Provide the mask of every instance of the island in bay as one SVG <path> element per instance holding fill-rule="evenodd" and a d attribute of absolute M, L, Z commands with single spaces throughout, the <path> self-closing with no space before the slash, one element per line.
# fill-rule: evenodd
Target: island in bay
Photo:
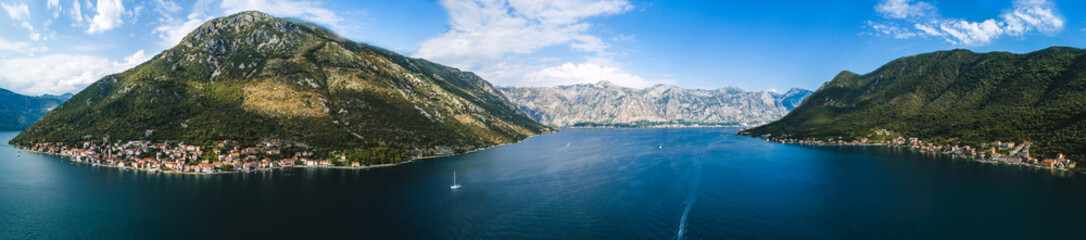
<path fill-rule="evenodd" d="M 250 11 L 210 20 L 190 33 L 176 46 L 129 70 L 100 79 L 51 111 L 12 140 L 9 144 L 34 151 L 70 156 L 74 160 L 96 164 L 145 170 L 185 173 L 214 173 L 264 169 L 298 165 L 360 167 L 401 163 L 411 159 L 462 153 L 519 141 L 528 137 L 554 130 L 534 121 L 489 83 L 474 74 L 424 60 L 409 58 L 381 48 L 347 40 L 320 26 L 296 20 L 277 18 L 264 13 Z"/>

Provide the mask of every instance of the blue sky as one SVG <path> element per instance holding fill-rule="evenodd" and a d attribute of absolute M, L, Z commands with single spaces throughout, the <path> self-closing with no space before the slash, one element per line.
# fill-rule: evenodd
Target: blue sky
<path fill-rule="evenodd" d="M 390 0 L 320 1 L 292 0 L 0 0 L 0 87 L 30 95 L 76 92 L 103 76 L 125 70 L 174 45 L 181 37 L 208 19 L 247 10 L 260 10 L 276 16 L 300 19 L 323 25 L 350 39 L 387 48 L 398 52 L 475 72 L 496 85 L 539 86 L 610 81 L 629 87 L 645 87 L 660 83 L 699 88 L 738 87 L 748 90 L 785 90 L 792 87 L 814 89 L 844 69 L 864 74 L 895 58 L 939 50 L 963 48 L 980 52 L 1001 51 L 1024 53 L 1052 46 L 1086 47 L 1086 2 L 1059 0 L 1003 0 L 930 1 L 901 0 L 833 1 L 649 1 L 627 0 L 448 0 L 438 1 Z"/>

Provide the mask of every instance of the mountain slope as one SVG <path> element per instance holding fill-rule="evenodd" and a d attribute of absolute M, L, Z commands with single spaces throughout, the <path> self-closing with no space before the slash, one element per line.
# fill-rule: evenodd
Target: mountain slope
<path fill-rule="evenodd" d="M 755 125 L 778 119 L 809 94 L 809 90 L 793 89 L 783 94 L 764 92 L 745 92 L 737 88 L 726 88 L 710 90 L 700 89 L 687 89 L 664 85 L 658 85 L 644 89 L 635 89 L 617 86 L 611 83 L 605 81 L 595 84 L 585 84 L 551 87 L 505 87 L 499 88 L 533 118 L 542 123 L 555 126 L 646 126 L 667 124 L 732 125 Z"/>
<path fill-rule="evenodd" d="M 948 142 L 974 143 L 999 140 L 1033 141 L 1035 152 L 1048 157 L 1060 152 L 1079 159 L 1086 157 L 1086 50 L 1061 47 L 1054 47 L 1026 54 L 1015 54 L 1003 52 L 976 53 L 965 50 L 943 51 L 900 58 L 891 62 L 868 74 L 860 75 L 845 71 L 824 85 L 793 111 L 779 121 L 740 133 L 758 136 L 768 134 L 796 138 L 846 136 L 863 136 L 877 129 L 886 129 L 911 136 Z"/>
<path fill-rule="evenodd" d="M 14 145 L 47 141 L 120 140 L 181 140 L 197 144 L 210 144 L 214 141 L 230 139 L 252 144 L 266 143 L 331 150 L 345 150 L 376 147 L 391 147 L 417 155 L 458 153 L 521 140 L 549 129 L 531 120 L 488 83 L 474 74 L 419 59 L 408 58 L 387 50 L 343 39 L 323 28 L 309 23 L 277 18 L 258 12 L 245 12 L 209 21 L 193 31 L 176 46 L 129 70 L 105 77 L 86 88 L 11 141 Z"/>
<path fill-rule="evenodd" d="M 0 89 L 0 130 L 22 130 L 28 127 L 50 111 L 60 105 L 63 101 L 50 98 L 26 96 L 4 89 Z"/>

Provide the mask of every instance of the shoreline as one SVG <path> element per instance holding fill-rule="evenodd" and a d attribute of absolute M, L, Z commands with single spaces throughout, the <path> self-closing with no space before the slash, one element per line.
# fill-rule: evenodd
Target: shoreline
<path fill-rule="evenodd" d="M 985 159 L 983 154 L 968 155 L 963 152 L 945 151 L 939 151 L 942 149 L 928 149 L 919 145 L 911 145 L 887 143 L 846 142 L 842 141 L 836 142 L 830 142 L 790 139 L 774 139 L 752 136 L 748 136 L 754 138 L 761 138 L 768 142 L 796 145 L 822 147 L 848 147 L 852 146 L 865 147 L 880 147 L 904 149 L 912 152 L 921 153 L 929 153 L 939 155 L 949 156 L 955 158 L 959 158 L 975 162 L 989 164 L 1015 166 L 1066 172 L 1086 174 L 1086 171 L 1074 167 L 1066 168 L 1049 167 L 1037 164 L 1032 164 L 1025 161 L 1014 163 L 991 159 Z"/>
<path fill-rule="evenodd" d="M 494 145 L 461 153 L 457 153 L 437 155 L 426 156 L 414 157 L 406 161 L 394 164 L 392 165 L 397 165 L 404 164 L 412 162 L 416 160 L 424 160 L 440 158 L 445 157 L 449 157 L 468 154 L 481 151 L 499 147 L 514 144 L 523 142 L 533 137 L 541 136 L 545 134 L 551 134 L 560 132 L 556 129 L 552 130 L 554 131 L 540 133 L 535 135 L 529 136 L 525 138 L 514 142 Z"/>
<path fill-rule="evenodd" d="M 77 160 L 75 155 L 70 155 L 59 152 L 34 151 L 26 147 L 8 145 L 18 150 L 30 153 L 55 156 L 66 158 L 68 161 L 80 164 L 87 164 L 93 166 L 97 166 L 154 173 L 193 175 L 209 175 L 232 174 L 239 174 L 259 172 L 291 168 L 304 168 L 357 170 L 361 170 L 375 168 L 394 167 L 399 165 L 411 163 L 417 160 L 421 160 L 434 159 L 468 154 L 503 146 L 519 143 L 540 135 L 559 132 L 555 128 L 553 131 L 549 131 L 526 137 L 517 141 L 480 148 L 460 153 L 456 153 L 426 156 L 419 156 L 411 157 L 404 161 L 386 164 L 364 165 L 356 167 L 352 166 L 315 165 L 311 166 L 307 165 L 294 163 L 289 166 L 284 166 L 264 167 L 252 170 L 216 171 L 212 172 L 186 171 L 168 170 L 141 168 L 126 166 L 120 166 L 108 164 L 95 163 L 87 161 L 81 161 Z"/>
<path fill-rule="evenodd" d="M 143 172 L 154 173 L 192 175 L 210 175 L 233 174 L 243 174 L 294 168 L 313 169 L 330 169 L 353 170 L 362 170 L 376 168 L 392 167 L 412 162 L 414 159 L 408 160 L 403 162 L 392 164 L 386 164 L 368 165 L 356 167 L 348 166 L 313 166 L 299 165 L 274 167 L 262 168 L 254 170 L 243 170 L 227 171 L 208 173 L 168 170 L 128 167 L 124 167 L 113 165 L 76 161 L 73 157 L 59 153 L 44 152 L 15 147 L 21 151 L 37 154 L 61 157 L 66 158 L 70 162 L 99 167 L 105 167 L 126 170 L 131 170 Z"/>
<path fill-rule="evenodd" d="M 656 125 L 654 126 L 636 127 L 614 126 L 576 126 L 554 127 L 556 128 L 579 129 L 641 129 L 664 128 L 673 128 L 677 129 L 686 128 L 745 128 L 756 127 L 754 126 L 726 125 L 700 125 L 696 126 L 682 125 L 674 126 L 676 125 Z"/>

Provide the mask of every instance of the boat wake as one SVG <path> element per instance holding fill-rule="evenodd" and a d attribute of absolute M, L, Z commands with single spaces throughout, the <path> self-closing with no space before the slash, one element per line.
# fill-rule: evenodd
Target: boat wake
<path fill-rule="evenodd" d="M 572 144 L 568 143 L 563 147 L 562 147 L 555 151 L 561 151 L 566 149 L 570 147 L 570 145 Z"/>
<path fill-rule="evenodd" d="M 685 238 L 686 229 L 687 221 L 688 216 L 693 206 L 697 199 L 697 192 L 700 184 L 702 171 L 701 166 L 699 160 L 695 159 L 693 173 L 694 174 L 691 183 L 689 192 L 687 197 L 685 201 L 684 200 L 685 207 L 681 217 L 676 238 L 680 240 Z"/>

